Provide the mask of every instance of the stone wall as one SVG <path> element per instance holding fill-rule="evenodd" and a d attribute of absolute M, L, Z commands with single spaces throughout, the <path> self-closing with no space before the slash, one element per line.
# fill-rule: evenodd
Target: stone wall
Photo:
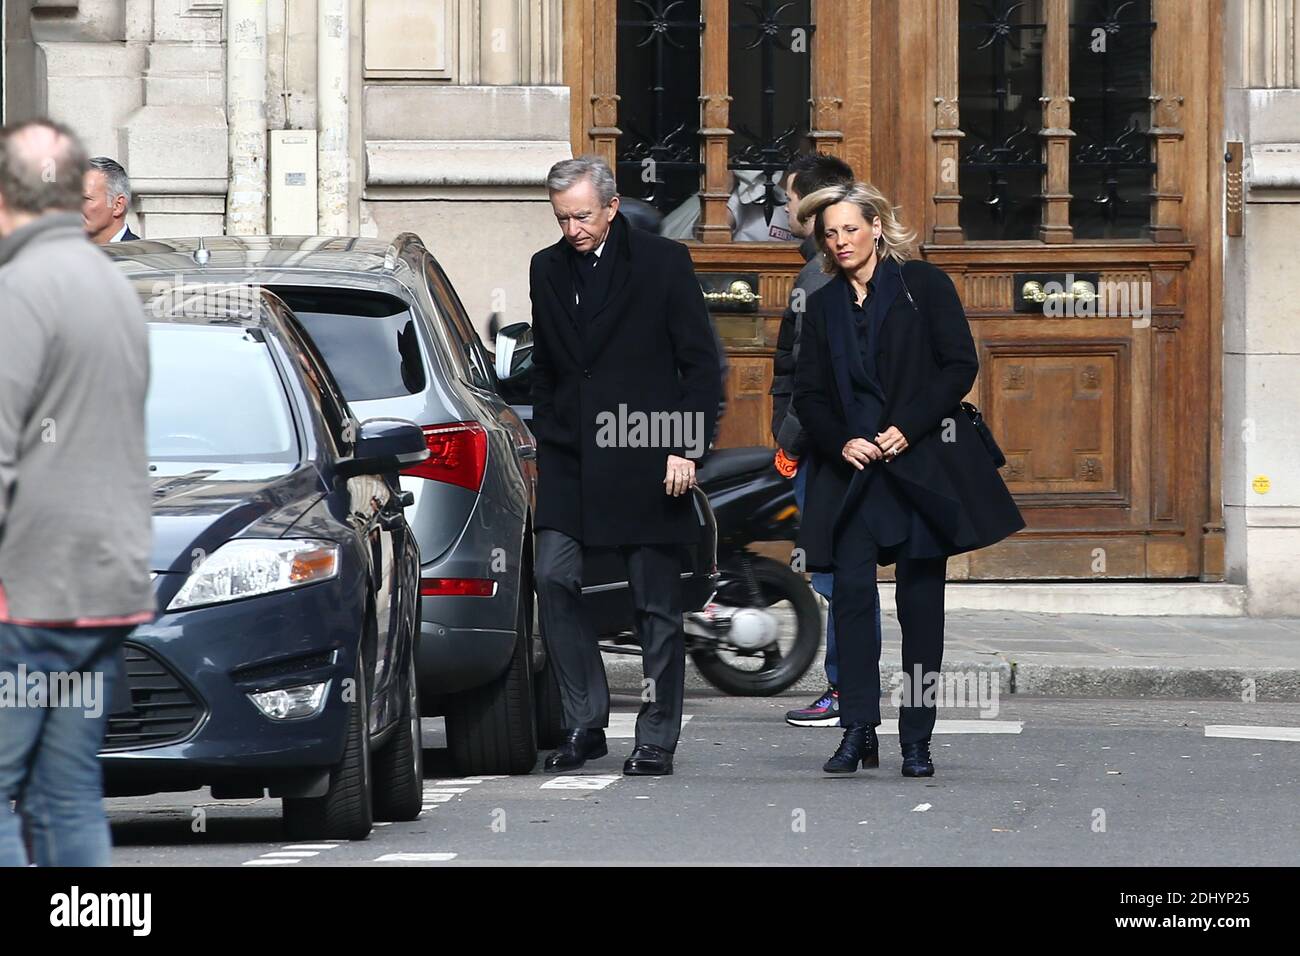
<path fill-rule="evenodd" d="M 1225 140 L 1243 142 L 1245 194 L 1243 235 L 1225 238 L 1223 489 L 1228 579 L 1247 586 L 1249 612 L 1258 615 L 1300 615 L 1300 451 L 1296 423 L 1300 415 L 1300 145 L 1300 5 L 1290 0 L 1230 0 L 1225 15 Z"/>

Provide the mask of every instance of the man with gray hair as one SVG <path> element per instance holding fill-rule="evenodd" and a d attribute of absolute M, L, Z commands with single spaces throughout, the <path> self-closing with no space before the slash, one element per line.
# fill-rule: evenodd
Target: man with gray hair
<path fill-rule="evenodd" d="M 126 217 L 131 201 L 131 185 L 125 169 L 119 162 L 107 157 L 96 157 L 90 160 L 90 169 L 86 172 L 82 205 L 83 222 L 86 233 L 94 243 L 101 245 L 139 239 L 127 226 Z"/>
<path fill-rule="evenodd" d="M 152 618 L 154 605 L 150 576 L 151 488 L 145 433 L 145 405 L 149 368 L 146 319 L 140 301 L 122 273 L 86 237 L 79 214 L 88 159 L 73 132 L 45 119 L 0 129 L 0 866 L 28 863 L 14 804 L 27 826 L 37 864 L 57 866 L 108 865 L 111 841 L 102 803 L 102 772 L 97 758 L 117 687 L 124 678 L 119 648 L 134 626 Z"/>
<path fill-rule="evenodd" d="M 645 677 L 634 750 L 623 766 L 625 775 L 660 775 L 673 773 L 673 755 L 680 733 L 685 670 L 679 549 L 700 536 L 692 499 L 696 463 L 712 441 L 721 391 L 717 342 L 688 250 L 680 243 L 631 227 L 620 211 L 613 172 L 601 158 L 586 156 L 554 164 L 546 183 L 562 238 L 533 256 L 530 272 L 534 344 L 533 428 L 538 444 L 535 576 L 542 630 L 558 681 L 565 719 L 565 739 L 544 765 L 549 772 L 573 771 L 608 752 L 604 731 L 609 721 L 609 692 L 597 637 L 582 602 L 583 557 L 589 549 L 618 550 L 626 565 Z"/>

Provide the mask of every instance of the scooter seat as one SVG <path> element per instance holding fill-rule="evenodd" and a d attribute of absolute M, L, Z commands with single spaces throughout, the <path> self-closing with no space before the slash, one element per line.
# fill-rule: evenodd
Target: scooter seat
<path fill-rule="evenodd" d="M 774 466 L 775 449 L 764 446 L 730 448 L 713 451 L 697 468 L 697 482 L 702 485 L 760 471 Z"/>

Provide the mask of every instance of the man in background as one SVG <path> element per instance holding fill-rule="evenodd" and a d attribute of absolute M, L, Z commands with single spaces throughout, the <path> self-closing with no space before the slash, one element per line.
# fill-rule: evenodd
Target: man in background
<path fill-rule="evenodd" d="M 122 674 L 120 647 L 135 625 L 152 619 L 154 604 L 150 575 L 151 495 L 145 432 L 145 404 L 149 370 L 147 325 L 140 301 L 122 273 L 88 239 L 79 213 L 89 161 L 72 131 L 47 120 L 32 120 L 0 131 L 0 690 L 0 866 L 28 865 L 19 816 L 25 824 L 38 865 L 103 866 L 110 862 L 110 834 L 102 803 L 102 773 L 97 756 Z"/>
<path fill-rule="evenodd" d="M 131 184 L 124 167 L 114 160 L 106 157 L 97 157 L 90 160 L 90 168 L 85 177 L 82 210 L 84 228 L 91 241 L 99 245 L 135 240 L 139 237 L 131 231 L 125 220 L 131 201 Z"/>

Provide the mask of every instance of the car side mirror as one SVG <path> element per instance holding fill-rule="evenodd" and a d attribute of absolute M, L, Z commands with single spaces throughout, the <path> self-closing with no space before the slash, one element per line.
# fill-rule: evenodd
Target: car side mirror
<path fill-rule="evenodd" d="M 533 333 L 531 325 L 522 321 L 505 326 L 498 331 L 495 338 L 495 370 L 499 380 L 508 381 L 525 372 L 530 367 L 533 344 Z"/>
<path fill-rule="evenodd" d="M 357 424 L 349 423 L 349 427 L 354 430 L 353 454 L 337 463 L 338 472 L 346 478 L 367 474 L 382 474 L 395 473 L 426 460 L 430 453 L 423 433 L 417 425 L 406 420 L 391 418 L 372 418 Z"/>

